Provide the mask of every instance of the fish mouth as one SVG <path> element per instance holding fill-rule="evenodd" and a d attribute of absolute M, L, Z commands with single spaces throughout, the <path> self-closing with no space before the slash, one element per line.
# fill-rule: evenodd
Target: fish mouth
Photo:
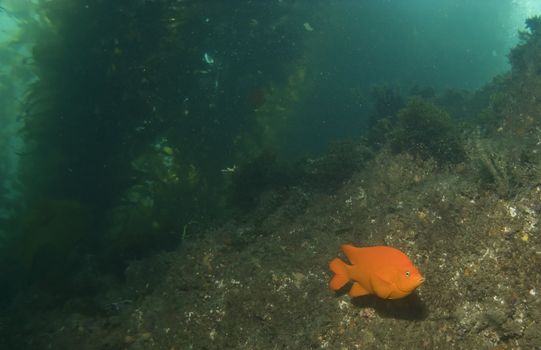
<path fill-rule="evenodd" d="M 401 288 L 397 285 L 396 284 L 397 289 L 405 293 L 410 293 L 418 287 L 423 283 L 424 283 L 425 279 L 426 278 L 422 277 L 420 279 L 419 277 L 418 283 L 413 286 L 410 288 L 405 289 Z"/>
<path fill-rule="evenodd" d="M 424 283 L 425 279 L 426 278 L 423 277 L 419 278 L 417 283 L 413 289 L 417 288 L 418 287 L 422 284 Z"/>

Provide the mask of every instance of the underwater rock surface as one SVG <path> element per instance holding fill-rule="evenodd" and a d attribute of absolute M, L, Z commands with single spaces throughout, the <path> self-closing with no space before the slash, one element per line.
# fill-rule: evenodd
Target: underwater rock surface
<path fill-rule="evenodd" d="M 540 286 L 541 240 L 538 224 L 541 185 L 532 181 L 512 198 L 503 199 L 478 187 L 464 165 L 443 170 L 436 168 L 433 161 L 416 160 L 410 156 L 381 152 L 368 169 L 356 174 L 335 193 L 329 194 L 292 190 L 281 198 L 280 205 L 266 206 L 264 199 L 254 213 L 185 241 L 178 250 L 129 264 L 126 284 L 105 295 L 86 300 L 71 300 L 61 309 L 44 313 L 32 319 L 18 335 L 32 348 L 64 348 L 95 349 L 118 348 L 138 349 L 309 348 L 469 348 L 533 348 L 541 342 Z M 393 302 L 364 296 L 350 301 L 348 295 L 331 292 L 327 286 L 330 275 L 326 265 L 344 241 L 365 245 L 385 244 L 398 247 L 409 255 L 426 277 L 425 283 L 410 297 Z"/>

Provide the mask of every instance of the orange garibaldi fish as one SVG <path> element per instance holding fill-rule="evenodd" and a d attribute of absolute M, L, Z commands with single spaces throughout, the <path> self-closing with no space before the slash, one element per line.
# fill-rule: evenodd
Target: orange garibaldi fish
<path fill-rule="evenodd" d="M 351 266 L 338 258 L 333 259 L 329 264 L 330 270 L 335 273 L 329 284 L 330 288 L 334 290 L 338 290 L 351 280 L 354 282 L 348 294 L 352 297 L 374 294 L 383 299 L 398 299 L 403 298 L 408 295 L 417 287 L 424 282 L 424 279 L 412 262 L 403 252 L 395 248 L 384 246 L 377 246 L 360 248 L 349 245 L 342 245 L 341 248 L 351 263 Z"/>

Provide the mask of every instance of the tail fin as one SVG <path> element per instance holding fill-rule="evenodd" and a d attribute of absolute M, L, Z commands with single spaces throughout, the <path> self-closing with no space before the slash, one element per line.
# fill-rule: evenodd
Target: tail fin
<path fill-rule="evenodd" d="M 345 262 L 338 258 L 336 258 L 329 262 L 329 267 L 331 271 L 335 273 L 335 274 L 329 283 L 329 287 L 334 290 L 337 290 L 341 288 L 349 281 L 348 272 L 347 270 L 348 266 Z"/>

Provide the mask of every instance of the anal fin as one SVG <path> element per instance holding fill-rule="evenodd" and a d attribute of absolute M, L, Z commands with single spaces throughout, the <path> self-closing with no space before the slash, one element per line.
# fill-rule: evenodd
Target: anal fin
<path fill-rule="evenodd" d="M 370 292 L 363 287 L 357 282 L 354 282 L 348 294 L 350 295 L 348 296 L 355 297 L 362 296 L 370 294 Z"/>

